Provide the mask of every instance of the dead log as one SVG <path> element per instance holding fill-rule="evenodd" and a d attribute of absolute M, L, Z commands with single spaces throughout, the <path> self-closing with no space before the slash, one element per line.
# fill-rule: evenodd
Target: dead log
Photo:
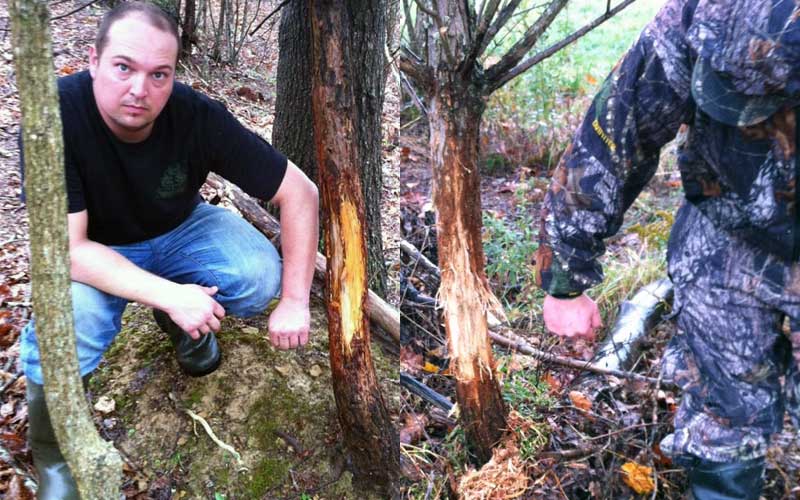
<path fill-rule="evenodd" d="M 647 285 L 638 291 L 631 300 L 624 301 L 620 306 L 620 310 L 613 328 L 600 345 L 595 356 L 597 366 L 613 369 L 629 369 L 640 350 L 641 342 L 647 332 L 653 328 L 669 308 L 672 300 L 673 288 L 670 279 L 664 278 Z"/>
<path fill-rule="evenodd" d="M 253 198 L 236 186 L 215 173 L 209 173 L 206 183 L 217 191 L 220 196 L 227 198 L 246 220 L 267 237 L 276 247 L 280 249 L 280 223 Z M 395 341 L 400 342 L 400 312 L 387 303 L 374 292 L 369 289 L 367 303 L 367 312 L 370 320 L 390 334 Z M 327 265 L 326 257 L 318 252 L 315 265 L 315 280 L 324 282 Z"/>
<path fill-rule="evenodd" d="M 609 371 L 629 370 L 638 357 L 641 342 L 670 309 L 673 296 L 673 287 L 669 278 L 662 278 L 643 287 L 629 300 L 623 302 L 616 320 L 610 331 L 599 347 L 595 355 L 595 366 Z M 576 381 L 576 388 L 593 400 L 608 387 L 605 379 L 587 373 Z M 661 386 L 672 387 L 672 380 L 660 380 Z M 650 377 L 651 381 L 658 380 Z"/>

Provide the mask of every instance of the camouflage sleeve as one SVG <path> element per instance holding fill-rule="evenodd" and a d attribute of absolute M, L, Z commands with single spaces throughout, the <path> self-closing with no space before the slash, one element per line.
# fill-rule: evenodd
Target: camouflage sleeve
<path fill-rule="evenodd" d="M 616 233 L 622 224 L 623 215 L 655 172 L 661 147 L 675 136 L 680 125 L 688 120 L 693 112 L 689 83 L 692 56 L 685 40 L 686 19 L 690 17 L 684 0 L 670 0 L 642 33 L 638 41 L 615 67 L 596 96 L 573 140 L 556 168 L 541 210 L 540 245 L 536 255 L 536 282 L 548 294 L 560 297 L 573 296 L 603 280 L 602 270 L 597 260 L 605 251 L 603 239 Z"/>

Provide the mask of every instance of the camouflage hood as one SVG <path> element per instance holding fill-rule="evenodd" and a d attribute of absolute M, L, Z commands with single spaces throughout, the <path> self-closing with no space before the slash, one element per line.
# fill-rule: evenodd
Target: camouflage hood
<path fill-rule="evenodd" d="M 694 14 L 693 22 L 687 34 L 687 40 L 701 58 L 705 59 L 715 71 L 727 75 L 737 91 L 750 96 L 776 93 L 791 97 L 800 96 L 800 6 L 793 0 L 700 0 Z"/>
<path fill-rule="evenodd" d="M 687 34 L 687 41 L 699 55 L 692 79 L 692 94 L 701 109 L 717 120 L 730 125 L 749 126 L 763 121 L 788 102 L 794 103 L 800 92 L 800 26 L 797 21 L 800 10 L 794 0 L 700 0 L 694 14 L 693 23 Z"/>

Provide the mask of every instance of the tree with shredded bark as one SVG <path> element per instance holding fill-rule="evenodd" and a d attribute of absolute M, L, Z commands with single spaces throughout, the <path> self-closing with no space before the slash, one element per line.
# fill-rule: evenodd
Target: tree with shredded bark
<path fill-rule="evenodd" d="M 353 140 L 364 121 L 369 119 L 357 105 L 355 75 L 364 68 L 351 51 L 353 19 L 369 11 L 378 16 L 385 6 L 380 0 L 316 0 L 311 2 L 312 66 L 312 113 L 325 228 L 325 251 L 328 263 L 326 281 L 331 364 L 334 393 L 345 445 L 350 455 L 355 478 L 362 488 L 378 488 L 386 492 L 393 489 L 399 469 L 399 440 L 387 411 L 376 379 L 370 351 L 370 334 L 367 313 L 367 279 L 366 212 L 359 169 L 365 153 L 359 141 Z M 371 33 L 361 33 L 361 37 L 369 37 Z"/>
<path fill-rule="evenodd" d="M 101 439 L 93 425 L 79 374 L 71 304 L 67 224 L 67 209 L 61 125 L 48 26 L 49 16 L 45 0 L 12 0 L 9 6 L 15 52 L 15 65 L 22 110 L 24 153 L 26 164 L 25 186 L 30 224 L 30 260 L 33 303 L 44 378 L 47 405 L 57 440 L 75 479 L 82 498 L 103 500 L 118 497 L 120 493 L 122 462 L 113 445 Z"/>
<path fill-rule="evenodd" d="M 506 429 L 506 411 L 495 374 L 495 368 L 488 335 L 488 318 L 505 319 L 502 306 L 490 289 L 484 270 L 485 262 L 481 238 L 482 221 L 478 162 L 480 125 L 488 97 L 496 90 L 622 10 L 635 0 L 624 0 L 612 9 L 609 1 L 604 14 L 558 42 L 529 55 L 569 0 L 549 0 L 529 8 L 520 0 L 485 0 L 481 2 L 440 0 L 403 0 L 406 17 L 404 43 L 399 61 L 401 69 L 411 82 L 406 88 L 423 107 L 429 121 L 431 166 L 433 171 L 433 199 L 437 214 L 438 252 L 442 278 L 439 297 L 443 310 L 452 370 L 456 379 L 456 394 L 463 426 L 478 461 L 482 464 L 491 458 L 491 450 Z M 500 33 L 512 36 L 517 32 L 508 22 L 538 14 L 504 54 L 484 68 L 487 49 Z"/>

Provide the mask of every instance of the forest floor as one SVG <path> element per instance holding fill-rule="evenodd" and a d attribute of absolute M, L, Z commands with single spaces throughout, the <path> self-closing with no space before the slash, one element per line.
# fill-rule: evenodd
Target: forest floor
<path fill-rule="evenodd" d="M 217 372 L 197 380 L 181 375 L 166 336 L 157 328 L 148 309 L 132 304 L 125 314 L 122 331 L 91 380 L 89 394 L 94 408 L 94 420 L 102 436 L 113 441 L 125 460 L 124 491 L 126 498 L 147 499 L 365 498 L 366 494 L 353 484 L 340 447 L 341 439 L 331 385 L 325 305 L 317 294 L 312 303 L 312 330 L 309 345 L 295 351 L 276 351 L 266 338 L 268 314 L 245 320 L 226 317 L 218 336 L 224 360 Z M 0 498 L 29 498 L 35 475 L 25 440 L 27 425 L 25 380 L 18 362 L 20 331 L 32 314 L 28 260 L 27 208 L 20 201 L 19 153 L 17 143 L 20 118 L 19 102 L 14 73 L 7 2 L 0 3 L 0 270 L 0 464 Z M 244 44 L 238 64 L 202 65 L 198 59 L 179 67 L 177 78 L 225 104 L 243 123 L 268 139 L 271 135 L 278 54 L 277 35 L 280 15 L 275 16 Z M 399 181 L 398 158 L 399 90 L 389 77 L 384 112 L 384 155 L 383 230 L 386 261 L 390 265 L 389 302 L 398 304 Z M 88 49 L 104 9 L 92 6 L 51 23 L 56 75 L 65 75 L 87 68 Z M 390 413 L 397 420 L 399 410 L 397 351 L 374 342 L 373 360 Z M 240 460 L 221 449 L 187 413 L 188 409 L 206 420 L 217 437 L 237 450 Z M 84 3 L 70 0 L 52 4 L 52 15 L 66 14 Z M 281 2 L 262 2 L 259 20 Z"/>
<path fill-rule="evenodd" d="M 495 345 L 494 352 L 504 398 L 512 412 L 509 422 L 512 439 L 495 450 L 494 459 L 477 473 L 469 461 L 462 432 L 454 417 L 403 389 L 400 436 L 405 466 L 413 479 L 403 488 L 408 498 L 425 499 L 457 491 L 466 498 L 589 499 L 686 498 L 685 472 L 660 452 L 658 442 L 672 430 L 672 420 L 681 396 L 679 388 L 660 383 L 659 368 L 662 354 L 676 327 L 672 321 L 662 321 L 643 339 L 639 353 L 631 364 L 630 372 L 651 377 L 650 382 L 592 374 L 543 361 Z M 544 331 L 541 319 L 541 291 L 528 291 L 531 255 L 518 250 L 531 248 L 525 238 L 537 239 L 539 206 L 549 183 L 549 167 L 555 164 L 551 153 L 535 161 L 514 162 L 514 152 L 501 146 L 527 143 L 530 150 L 537 148 L 532 135 L 513 126 L 502 127 L 488 118 L 483 125 L 481 182 L 486 257 L 489 276 L 498 295 L 511 290 L 505 298 L 513 332 L 534 347 L 564 358 L 595 362 L 596 345 L 561 341 Z M 612 295 L 601 306 L 605 327 L 597 336 L 601 340 L 614 323 L 618 305 L 651 280 L 664 277 L 665 237 L 682 196 L 674 155 L 674 144 L 664 148 L 658 173 L 628 212 L 621 232 L 609 241 L 603 262 L 608 282 L 588 292 L 594 297 Z M 423 119 L 401 133 L 401 171 L 402 235 L 435 264 L 436 227 L 433 223 L 427 129 Z M 454 402 L 456 390 L 446 362 L 445 333 L 438 316 L 426 317 L 425 306 L 413 305 L 401 281 L 401 311 L 408 327 L 401 340 L 401 371 Z M 764 499 L 800 499 L 800 441 L 787 416 L 784 432 L 775 435 L 769 451 Z M 404 274 L 423 296 L 436 297 L 428 276 L 413 259 L 404 257 Z M 560 133 L 571 135 L 591 99 L 583 95 L 564 108 Z M 503 266 L 524 269 L 509 280 Z M 505 137 L 494 132 L 505 127 Z"/>

